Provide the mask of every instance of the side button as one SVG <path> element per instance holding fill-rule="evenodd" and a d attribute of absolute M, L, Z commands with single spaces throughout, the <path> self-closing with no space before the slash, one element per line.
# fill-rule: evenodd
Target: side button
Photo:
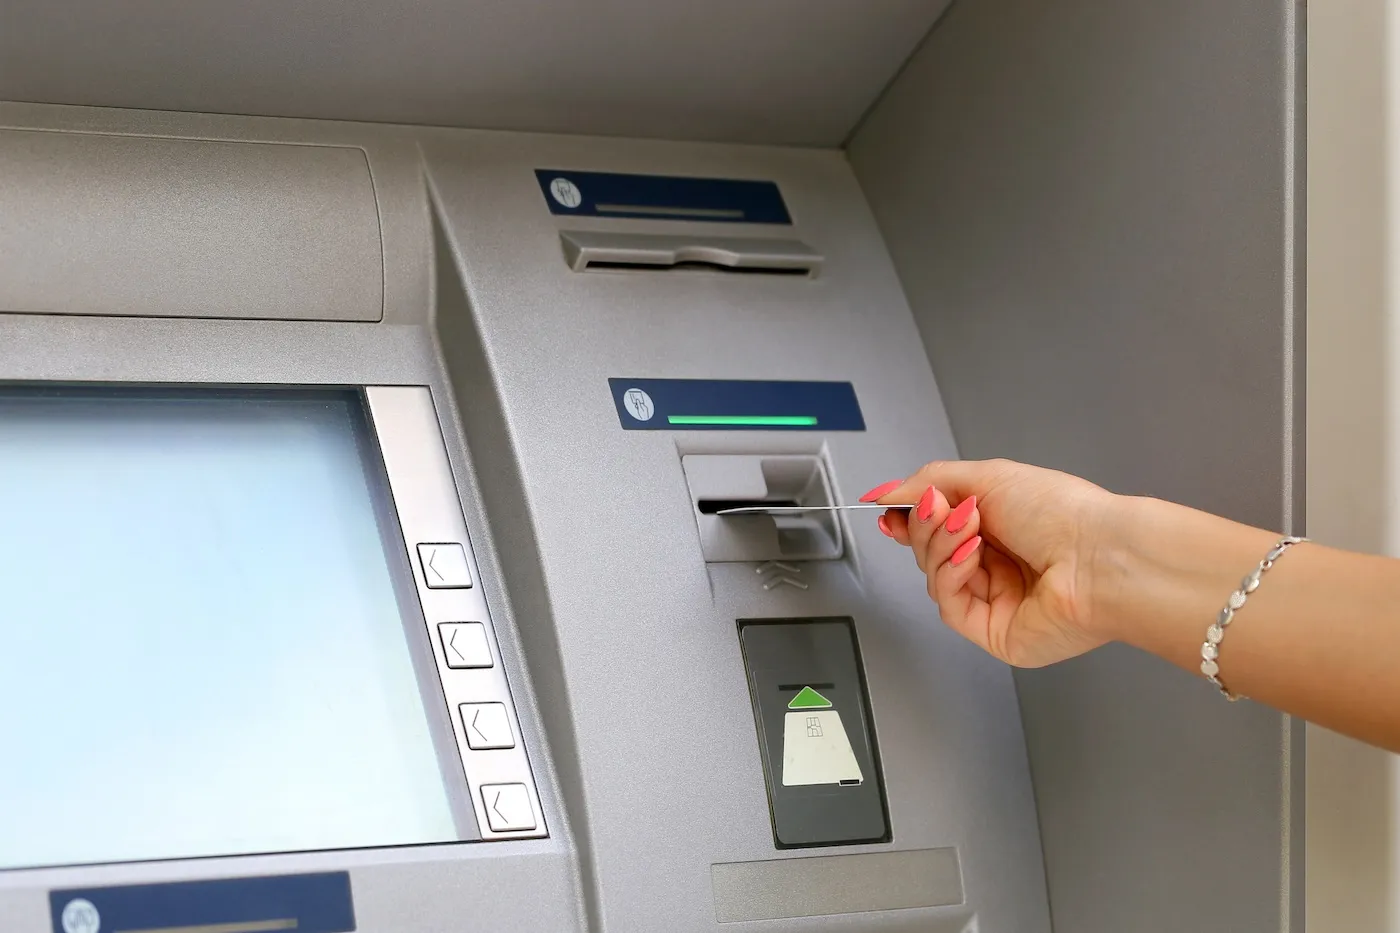
<path fill-rule="evenodd" d="M 469 747 L 474 750 L 499 749 L 515 748 L 515 743 L 506 709 L 503 703 L 490 702 L 486 703 L 465 703 L 458 705 Z"/>
<path fill-rule="evenodd" d="M 439 624 L 438 628 L 443 651 L 448 667 L 455 669 L 488 668 L 493 667 L 493 660 L 483 624 L 478 622 L 448 622 Z"/>
<path fill-rule="evenodd" d="M 536 824 L 527 788 L 522 783 L 483 785 L 480 790 L 491 830 L 498 832 L 535 830 Z"/>
<path fill-rule="evenodd" d="M 424 579 L 429 589 L 468 588 L 472 587 L 472 579 L 464 548 L 459 543 L 430 543 L 416 545 Z"/>

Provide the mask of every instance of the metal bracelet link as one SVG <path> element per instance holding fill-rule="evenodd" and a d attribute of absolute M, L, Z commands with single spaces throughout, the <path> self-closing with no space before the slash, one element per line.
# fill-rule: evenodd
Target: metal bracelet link
<path fill-rule="evenodd" d="M 1258 589 L 1262 575 L 1272 568 L 1282 554 L 1294 545 L 1306 542 L 1307 538 L 1289 535 L 1280 539 L 1253 571 L 1243 578 L 1238 589 L 1231 593 L 1225 606 L 1207 630 L 1206 637 L 1201 649 L 1202 662 L 1199 667 L 1208 681 L 1220 690 L 1225 697 L 1232 702 L 1241 699 L 1239 695 L 1231 693 L 1220 679 L 1219 652 L 1226 631 L 1233 620 L 1236 612 L 1244 606 L 1249 596 Z"/>

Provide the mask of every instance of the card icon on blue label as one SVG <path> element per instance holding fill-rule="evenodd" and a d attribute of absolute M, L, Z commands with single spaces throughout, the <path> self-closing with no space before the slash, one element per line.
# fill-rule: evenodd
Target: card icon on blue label
<path fill-rule="evenodd" d="M 642 422 L 650 421 L 654 415 L 655 411 L 654 403 L 651 397 L 645 390 L 633 387 L 624 392 L 624 401 L 627 412 L 633 419 Z"/>

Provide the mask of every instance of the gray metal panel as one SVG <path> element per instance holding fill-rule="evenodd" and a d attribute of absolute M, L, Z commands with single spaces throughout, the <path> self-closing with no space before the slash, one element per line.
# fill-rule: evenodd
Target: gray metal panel
<path fill-rule="evenodd" d="M 0 101 L 0 128 L 124 137 L 155 137 L 174 140 L 204 140 L 237 143 L 264 142 L 303 147 L 332 147 L 352 150 L 368 163 L 382 243 L 382 321 L 387 324 L 419 324 L 426 319 L 430 309 L 431 259 L 427 200 L 414 130 L 402 127 L 349 125 L 318 121 L 245 118 L 200 114 L 125 111 L 97 108 L 48 106 Z M 254 297 L 267 287 L 254 281 L 267 271 L 259 252 L 236 246 L 205 272 L 250 284 Z M 274 181 L 255 179 L 252 189 L 240 189 L 231 183 L 236 172 L 209 191 L 224 200 L 230 212 L 266 212 L 265 207 L 250 207 L 246 200 Z M 86 242 L 93 219 L 85 211 L 74 218 L 80 226 L 64 231 L 64 239 L 49 244 L 57 249 L 66 241 Z M 344 179 L 309 178 L 307 183 L 321 195 L 349 192 Z M 343 263 L 331 270 L 351 282 L 361 281 L 365 271 Z M 171 284 L 166 287 L 159 306 L 191 305 L 193 300 L 178 301 Z M 116 328 L 115 338 L 128 341 L 143 326 L 134 322 Z M 104 300 L 99 291 L 88 291 L 77 304 L 97 306 Z M 99 201 L 110 206 L 119 192 L 109 189 L 99 192 Z M 304 192 L 291 191 L 292 204 L 315 201 Z M 334 203 L 326 206 L 332 216 L 341 216 L 346 207 Z M 162 146 L 144 145 L 140 150 L 153 155 L 164 151 Z M 197 223 L 199 219 L 180 216 L 177 225 Z M 343 167 L 339 157 L 328 161 L 327 168 Z M 188 245 L 164 243 L 169 249 L 190 250 Z M 156 171 L 155 166 L 132 166 L 133 171 Z M 344 358 L 328 351 L 323 358 L 333 360 Z M 238 332 L 262 334 L 261 328 L 244 329 Z M 353 333 L 353 328 L 332 330 L 336 334 Z M 302 244 L 294 243 L 293 253 L 302 252 Z M 171 192 L 161 191 L 160 198 L 171 198 Z M 313 341 L 310 352 L 321 355 Z M 363 179 L 358 167 L 353 177 Z M 0 290 L 12 287 L 0 281 Z M 302 159 L 299 170 L 309 168 Z"/>
<path fill-rule="evenodd" d="M 382 317 L 384 266 L 375 193 L 363 150 L 342 147 L 277 145 L 89 134 L 0 130 L 0 307 L 0 311 L 79 314 L 375 321 Z"/>
<path fill-rule="evenodd" d="M 961 905 L 963 896 L 957 851 L 951 848 L 926 850 L 836 855 L 712 865 L 716 918 L 721 922 L 764 920 L 881 910 Z"/>
<path fill-rule="evenodd" d="M 764 589 L 751 564 L 705 564 L 681 458 L 686 455 L 744 453 L 822 455 L 841 502 L 953 446 L 924 350 L 861 192 L 841 154 L 482 134 L 468 148 L 434 137 L 423 148 L 440 231 L 437 325 L 515 597 L 531 622 L 522 627 L 570 813 L 581 822 L 585 884 L 599 930 L 714 930 L 711 864 L 777 858 L 735 619 L 849 614 L 857 623 L 895 840 L 857 852 L 957 848 L 969 902 L 953 921 L 945 908 L 873 911 L 822 918 L 819 928 L 832 931 L 964 930 L 973 914 L 982 929 L 1045 933 L 1049 924 L 1031 788 L 1010 673 L 942 626 L 906 553 L 880 535 L 869 515 L 845 519 L 846 559 L 807 562 L 801 577 L 809 589 Z M 776 179 L 799 222 L 795 233 L 827 259 L 818 278 L 573 272 L 558 247 L 559 222 L 542 203 L 532 167 L 562 164 L 588 169 Z M 869 430 L 835 434 L 637 432 L 620 429 L 607 377 L 630 376 L 853 380 Z M 815 921 L 763 921 L 773 933 L 810 929 Z M 676 233 L 675 223 L 640 221 L 625 229 Z"/>
<path fill-rule="evenodd" d="M 573 864 L 560 846 L 545 839 L 506 843 L 468 843 L 454 847 L 426 847 L 290 856 L 284 855 L 57 869 L 17 873 L 0 873 L 0 927 L 7 933 L 53 933 L 47 893 L 50 888 L 136 884 L 152 882 L 262 876 L 323 870 L 349 870 L 356 912 L 357 933 L 492 933 L 519 930 L 582 931 Z"/>
<path fill-rule="evenodd" d="M 839 145 L 945 7 L 948 0 L 867 0 L 863 3 L 719 0 L 696 4 L 622 0 L 587 5 L 560 0 L 466 3 L 455 0 L 273 2 L 189 3 L 178 0 L 96 0 L 59 4 L 41 0 L 6 0 L 0 32 L 0 99 L 68 104 L 611 135 L 824 145 Z"/>
<path fill-rule="evenodd" d="M 842 518 L 848 557 L 803 570 L 809 589 L 764 591 L 749 565 L 705 567 L 680 460 L 684 454 L 751 453 L 823 456 L 843 502 L 932 453 L 952 454 L 951 434 L 892 265 L 849 168 L 837 153 L 559 138 L 0 104 L 0 122 L 37 128 L 362 147 L 374 178 L 385 235 L 385 322 L 377 324 L 0 315 L 0 379 L 428 385 L 432 391 L 548 824 L 551 838 L 432 848 L 87 868 L 0 875 L 0 918 L 19 917 L 18 933 L 42 930 L 44 887 L 348 867 L 369 933 L 502 929 L 579 929 L 587 913 L 595 930 L 715 929 L 711 864 L 776 859 L 734 619 L 757 616 L 850 615 L 857 622 L 885 775 L 895 842 L 858 852 L 957 848 L 969 902 L 963 907 L 891 909 L 828 917 L 736 923 L 727 930 L 963 931 L 970 926 L 1041 933 L 1049 926 L 1024 740 L 1009 673 L 940 626 L 914 570 L 868 520 Z M 585 169 L 770 177 L 781 183 L 804 239 L 827 258 L 819 278 L 570 271 L 530 168 L 567 163 Z M 854 380 L 870 430 L 840 437 L 621 431 L 605 377 L 615 373 Z M 439 229 L 433 241 L 424 176 L 433 184 Z M 642 232 L 679 232 L 674 224 L 648 220 L 627 227 Z M 919 894 L 915 884 L 899 882 L 881 905 Z M 572 222 L 573 229 L 608 229 L 615 221 Z M 752 235 L 720 224 L 714 235 Z"/>
<path fill-rule="evenodd" d="M 550 743 L 541 727 L 530 672 L 526 669 L 511 600 L 501 587 L 501 565 L 481 506 L 479 489 L 429 322 L 432 250 L 417 143 L 400 129 L 182 115 L 146 114 L 0 104 L 0 123 L 37 128 L 254 140 L 354 147 L 367 156 L 382 202 L 387 299 L 383 322 L 276 321 L 0 314 L 0 380 L 344 385 L 425 385 L 432 388 L 483 589 L 490 606 L 500 657 L 511 682 L 522 738 L 530 753 L 543 811 L 549 816 L 549 839 L 70 868 L 0 873 L 0 926 L 8 933 L 48 933 L 47 888 L 341 869 L 350 871 L 361 931 L 368 933 L 442 933 L 446 931 L 521 929 L 581 930 L 584 922 L 576 842 L 569 813 L 562 808 Z M 259 265 L 243 257 L 241 272 L 254 275 Z"/>
<path fill-rule="evenodd" d="M 1010 456 L 1077 472 L 1121 492 L 1155 494 L 1268 527 L 1299 526 L 1297 467 L 1302 413 L 1290 404 L 1303 354 L 1289 345 L 1301 320 L 1294 224 L 1301 211 L 1293 168 L 1294 3 L 1216 0 L 1037 3 L 1033 0 L 981 0 L 958 5 L 947 15 L 854 139 L 850 153 L 910 296 L 964 456 Z M 1068 931 L 1281 930 L 1302 900 L 1287 842 L 1301 789 L 1296 730 L 1280 716 L 1255 704 L 1223 705 L 1201 681 L 1125 649 L 1111 648 L 1051 669 L 1018 673 L 1056 927 Z"/>

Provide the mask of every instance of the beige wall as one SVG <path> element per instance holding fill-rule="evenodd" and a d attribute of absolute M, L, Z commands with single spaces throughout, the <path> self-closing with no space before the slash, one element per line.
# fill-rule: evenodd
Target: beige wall
<path fill-rule="evenodd" d="M 1307 528 L 1313 538 L 1341 546 L 1400 555 L 1400 252 L 1400 94 L 1400 0 L 1323 0 L 1310 5 L 1308 31 L 1308 255 Z M 1310 726 L 1307 759 L 1307 929 L 1313 933 L 1400 933 L 1400 760 Z"/>

